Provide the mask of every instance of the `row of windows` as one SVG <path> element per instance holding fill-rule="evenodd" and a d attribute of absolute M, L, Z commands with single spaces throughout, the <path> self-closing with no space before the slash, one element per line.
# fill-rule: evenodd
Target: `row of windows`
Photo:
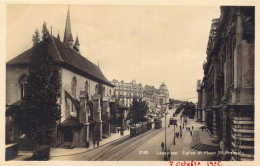
<path fill-rule="evenodd" d="M 76 77 L 73 77 L 72 84 L 72 91 L 71 89 L 72 94 L 76 97 L 76 91 L 77 81 Z M 84 91 L 85 90 L 88 94 L 89 92 L 89 84 L 87 80 L 85 83 Z M 96 84 L 95 89 L 95 94 L 99 94 L 99 89 L 98 84 Z M 105 95 L 106 89 L 103 85 L 102 89 L 103 87 L 102 92 L 103 90 L 103 95 Z M 110 89 L 108 93 L 109 96 L 113 95 L 112 94 L 112 90 Z"/>
<path fill-rule="evenodd" d="M 24 98 L 28 91 L 28 81 L 27 83 L 28 76 L 24 74 L 24 75 L 21 76 L 19 80 L 20 97 L 20 99 L 23 99 Z M 76 77 L 73 77 L 71 84 L 71 92 L 74 97 L 76 97 L 77 93 L 76 95 L 77 85 L 77 81 Z M 89 92 L 89 84 L 87 80 L 85 83 L 84 91 L 85 90 L 88 94 Z M 95 87 L 95 94 L 98 94 L 99 93 L 99 89 L 97 84 Z M 112 96 L 112 91 L 110 88 L 108 95 Z M 105 91 L 106 91 L 105 87 L 103 87 L 103 95 L 105 95 Z"/>

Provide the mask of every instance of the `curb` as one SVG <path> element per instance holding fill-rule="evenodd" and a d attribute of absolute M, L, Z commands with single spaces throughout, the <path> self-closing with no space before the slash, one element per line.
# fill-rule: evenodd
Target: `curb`
<path fill-rule="evenodd" d="M 89 152 L 95 149 L 96 149 L 98 148 L 94 148 L 81 152 L 71 154 L 61 155 L 56 156 L 50 155 L 50 157 L 58 157 L 67 156 L 76 155 L 84 153 Z M 122 137 L 111 141 L 101 145 L 98 147 L 101 147 L 114 142 L 117 141 L 118 141 L 125 138 L 130 136 L 130 134 L 128 135 L 122 136 Z"/>

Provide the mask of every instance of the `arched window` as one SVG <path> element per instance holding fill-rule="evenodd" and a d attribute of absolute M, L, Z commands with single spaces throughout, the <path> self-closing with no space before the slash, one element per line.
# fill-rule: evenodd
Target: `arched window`
<path fill-rule="evenodd" d="M 85 84 L 85 90 L 88 94 L 88 92 L 89 86 L 88 88 L 89 84 L 88 86 L 88 81 L 86 81 Z"/>
<path fill-rule="evenodd" d="M 95 94 L 98 94 L 98 84 L 96 84 L 95 89 Z"/>
<path fill-rule="evenodd" d="M 112 90 L 110 88 L 109 93 L 110 97 L 112 94 Z"/>
<path fill-rule="evenodd" d="M 28 76 L 24 75 L 19 79 L 20 94 L 20 99 L 23 99 L 27 93 L 28 91 L 28 84 L 27 80 Z"/>
<path fill-rule="evenodd" d="M 88 94 L 89 94 L 88 89 L 89 91 L 89 85 L 87 80 L 85 83 L 85 90 L 87 94 L 87 99 L 89 97 Z"/>
<path fill-rule="evenodd" d="M 77 80 L 75 76 L 74 76 L 72 80 L 71 87 L 71 92 L 74 97 L 76 97 L 76 92 Z M 76 108 L 75 107 L 72 103 L 71 101 L 71 112 L 75 112 Z"/>
<path fill-rule="evenodd" d="M 76 90 L 77 82 L 76 77 L 73 77 L 71 87 L 71 92 L 74 97 L 76 97 Z"/>
<path fill-rule="evenodd" d="M 102 88 L 103 92 L 103 96 L 105 96 L 106 89 L 104 85 Z"/>

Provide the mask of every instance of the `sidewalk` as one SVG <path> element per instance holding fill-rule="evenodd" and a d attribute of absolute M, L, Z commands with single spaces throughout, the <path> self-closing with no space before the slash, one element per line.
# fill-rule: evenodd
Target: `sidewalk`
<path fill-rule="evenodd" d="M 201 124 L 200 122 L 196 122 L 193 120 L 189 120 L 189 124 L 193 126 L 194 127 L 192 139 L 191 146 L 191 148 L 196 150 L 199 151 L 208 151 L 215 152 L 219 150 L 219 144 L 216 144 L 212 142 L 212 139 L 209 133 L 204 128 L 203 132 L 201 129 L 198 128 L 202 125 Z"/>
<path fill-rule="evenodd" d="M 59 157 L 63 156 L 74 155 L 91 151 L 94 149 L 93 141 L 90 141 L 90 144 L 88 148 L 76 148 L 72 149 L 56 148 L 51 148 L 50 151 L 50 157 Z M 100 140 L 99 147 L 100 147 L 113 142 L 124 138 L 129 137 L 130 133 L 130 130 L 125 130 L 123 136 L 120 135 L 120 133 L 111 133 L 111 136 L 107 138 L 103 138 L 101 142 Z M 18 156 L 14 159 L 12 160 L 25 160 L 30 157 L 32 156 L 33 152 L 29 151 L 19 151 Z"/>
<path fill-rule="evenodd" d="M 91 151 L 94 149 L 93 141 L 90 141 L 90 144 L 88 148 L 77 148 L 71 149 L 55 148 L 51 148 L 50 157 L 57 157 L 71 155 L 75 155 L 77 154 L 86 152 Z M 111 136 L 107 138 L 103 138 L 103 139 L 104 140 L 100 141 L 99 146 L 100 147 L 113 142 L 117 140 L 125 138 L 129 136 L 130 134 L 130 130 L 125 130 L 123 136 L 120 135 L 120 133 L 111 133 Z"/>
<path fill-rule="evenodd" d="M 198 149 L 195 149 L 190 146 L 195 145 L 193 146 L 197 145 L 197 144 L 202 142 L 211 146 L 214 143 L 211 143 L 211 138 L 209 134 L 205 131 L 202 132 L 200 128 L 202 124 L 191 119 L 188 119 L 188 124 L 190 127 L 192 131 L 192 136 L 191 135 L 189 130 L 188 129 L 187 131 L 185 126 L 182 130 L 183 135 L 182 138 L 177 137 L 176 140 L 176 145 L 171 145 L 170 147 L 170 151 L 175 153 L 172 153 L 171 160 L 176 161 L 192 161 L 190 160 L 197 161 L 211 161 L 215 159 L 215 156 L 211 154 L 201 154 L 197 153 L 202 150 Z M 207 148 L 208 150 L 208 146 L 203 146 L 203 148 Z M 179 126 L 176 131 L 177 133 L 179 130 Z M 170 138 L 172 138 L 172 135 L 169 135 Z M 195 139 L 197 134 L 198 139 Z M 193 126 L 193 130 L 192 130 L 192 126 Z"/>

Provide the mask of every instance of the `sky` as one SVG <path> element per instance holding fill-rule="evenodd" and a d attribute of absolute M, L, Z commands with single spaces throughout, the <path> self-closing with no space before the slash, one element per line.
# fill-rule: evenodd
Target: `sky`
<path fill-rule="evenodd" d="M 99 65 L 102 71 L 108 80 L 116 79 L 119 81 L 123 80 L 127 82 L 135 80 L 139 83 L 152 85 L 158 88 L 164 82 L 168 88 L 170 97 L 175 99 L 184 100 L 197 101 L 196 83 L 198 79 L 202 79 L 203 75 L 202 63 L 206 58 L 206 50 L 211 24 L 211 20 L 220 16 L 220 6 L 159 6 L 131 5 L 75 5 L 71 4 L 70 9 L 71 27 L 74 40 L 78 34 L 80 45 L 80 50 L 82 55 L 94 63 Z M 55 37 L 59 33 L 62 41 L 63 38 L 68 5 L 25 5 L 9 4 L 7 7 L 7 29 L 6 60 L 8 61 L 23 52 L 32 47 L 32 35 L 37 27 L 41 32 L 43 22 L 46 21 L 49 29 L 52 25 L 52 33 Z"/>

